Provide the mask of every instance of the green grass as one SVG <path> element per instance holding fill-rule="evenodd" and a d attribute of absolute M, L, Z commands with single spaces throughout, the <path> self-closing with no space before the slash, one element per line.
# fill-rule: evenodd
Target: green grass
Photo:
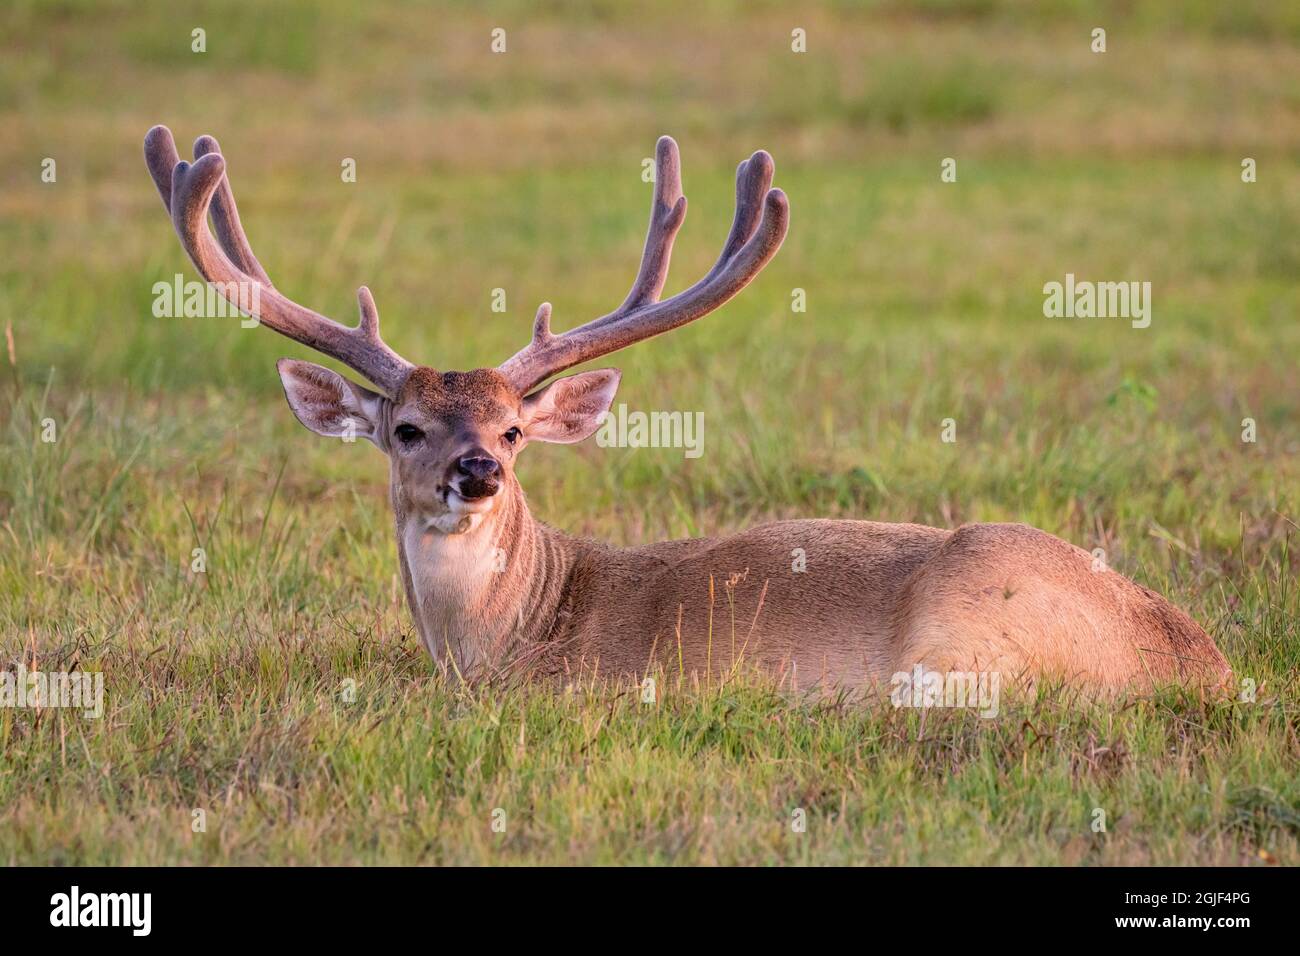
<path fill-rule="evenodd" d="M 1300 591 L 1296 589 L 1299 458 L 1300 99 L 1283 79 L 1300 69 L 1300 19 L 1274 4 L 1027 4 L 995 1 L 811 5 L 792 15 L 777 4 L 693 3 L 636 18 L 619 3 L 476 6 L 203 4 L 186 8 L 83 1 L 9 5 L 0 22 L 0 320 L 13 331 L 15 365 L 0 356 L 0 667 L 82 668 L 106 674 L 105 719 L 0 707 L 0 862 L 1300 863 Z M 1111 566 L 1164 593 L 1208 628 L 1256 699 L 1207 702 L 1178 695 L 1089 706 L 1063 690 L 1005 705 L 997 719 L 793 697 L 752 678 L 699 689 L 659 675 L 658 696 L 583 682 L 559 696 L 536 688 L 451 686 L 432 674 L 401 598 L 381 456 L 310 436 L 285 408 L 273 359 L 308 351 L 219 319 L 153 319 L 151 285 L 181 270 L 192 279 L 143 167 L 139 141 L 153 122 L 168 122 L 183 146 L 203 131 L 220 137 L 251 241 L 280 288 L 350 322 L 356 285 L 372 286 L 394 348 L 438 368 L 493 364 L 523 344 L 536 303 L 551 300 L 561 329 L 619 302 L 635 269 L 648 201 L 639 166 L 663 131 L 680 140 L 690 207 L 668 291 L 680 289 L 709 267 L 729 221 L 734 162 L 763 145 L 793 203 L 791 234 L 779 257 L 744 295 L 708 320 L 618 356 L 630 408 L 704 411 L 706 452 L 532 447 L 519 468 L 535 514 L 558 527 L 623 543 L 732 531 L 769 518 L 822 515 L 937 524 L 1019 519 L 1106 554 Z M 1043 318 L 1041 286 L 1064 276 L 1153 282 L 1153 324 Z M 1094 25 L 1107 27 L 1110 53 L 1087 52 Z M 492 27 L 508 29 L 509 53 L 487 53 Z M 809 53 L 788 52 L 792 27 L 808 30 Z M 958 159 L 958 183 L 939 182 L 939 161 Z M 1240 182 L 1242 157 L 1258 160 L 1259 182 Z M 207 30 L 209 54 L 188 53 L 197 26 Z M 339 181 L 342 158 L 357 159 L 358 183 Z M 40 182 L 42 158 L 57 159 L 58 182 Z M 808 313 L 790 313 L 792 289 L 806 290 Z M 957 420 L 957 444 L 939 441 L 944 418 Z M 206 573 L 189 571 L 195 547 L 207 552 Z M 1258 442 L 1240 441 L 1245 417 L 1256 420 Z M 489 311 L 499 286 L 509 311 Z"/>

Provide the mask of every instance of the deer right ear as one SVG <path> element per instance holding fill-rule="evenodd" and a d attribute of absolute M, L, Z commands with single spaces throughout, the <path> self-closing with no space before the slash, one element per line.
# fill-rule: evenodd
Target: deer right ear
<path fill-rule="evenodd" d="M 377 438 L 384 397 L 370 390 L 355 384 L 329 369 L 305 361 L 280 359 L 277 367 L 288 402 L 295 415 L 303 425 L 320 435 L 347 439 L 364 437 L 382 448 Z"/>

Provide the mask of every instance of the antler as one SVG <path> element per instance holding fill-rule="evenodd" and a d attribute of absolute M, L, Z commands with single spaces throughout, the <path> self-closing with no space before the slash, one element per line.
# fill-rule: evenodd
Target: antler
<path fill-rule="evenodd" d="M 686 214 L 686 200 L 681 191 L 679 150 L 672 137 L 662 136 L 656 147 L 656 180 L 649 225 L 641 265 L 631 291 L 616 311 L 557 336 L 550 333 L 551 304 L 543 303 L 537 312 L 531 343 L 498 368 L 522 394 L 558 372 L 686 324 L 716 310 L 742 290 L 777 252 L 788 230 L 788 201 L 782 190 L 770 188 L 775 166 L 769 153 L 759 150 L 737 168 L 736 210 L 732 228 L 718 260 L 709 273 L 691 287 L 664 301 L 658 301 L 667 275 L 673 242 Z"/>
<path fill-rule="evenodd" d="M 181 162 L 170 130 L 161 125 L 151 128 L 145 139 L 145 159 L 184 249 L 204 279 L 213 284 L 221 295 L 241 310 L 285 336 L 344 363 L 392 397 L 398 391 L 413 365 L 392 351 L 380 338 L 377 308 L 367 287 L 359 288 L 360 323 L 355 327 L 344 326 L 289 299 L 277 291 L 252 251 L 242 227 L 217 140 L 205 135 L 194 142 L 195 163 Z M 210 207 L 219 244 L 206 225 Z"/>

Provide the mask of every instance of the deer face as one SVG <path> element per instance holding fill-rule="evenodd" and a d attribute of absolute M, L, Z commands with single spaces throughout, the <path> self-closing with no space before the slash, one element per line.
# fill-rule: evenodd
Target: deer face
<path fill-rule="evenodd" d="M 593 434 L 613 399 L 621 373 L 612 369 L 584 372 L 557 380 L 525 397 L 496 369 L 441 373 L 425 366 L 413 369 L 392 400 L 318 365 L 283 358 L 277 365 L 289 404 L 300 423 L 321 435 L 343 438 L 364 437 L 390 456 L 393 503 L 400 513 L 446 531 L 465 530 L 464 517 L 489 514 L 503 495 L 518 492 L 513 467 L 517 455 L 529 441 L 575 443 Z"/>

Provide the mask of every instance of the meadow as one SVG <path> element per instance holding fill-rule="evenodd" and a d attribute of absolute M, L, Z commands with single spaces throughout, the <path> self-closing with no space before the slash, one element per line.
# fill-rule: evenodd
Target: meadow
<path fill-rule="evenodd" d="M 130 3 L 125 0 L 16 0 L 0 11 L 0 397 L 0 668 L 102 671 L 106 714 L 0 707 L 0 863 L 1297 864 L 1300 860 L 1300 529 L 1300 162 L 1300 7 L 1262 2 L 1034 4 L 1002 0 L 785 4 L 707 0 L 634 10 L 621 3 Z M 760 146 L 774 154 L 793 222 L 784 249 L 746 293 L 708 319 L 618 355 L 627 406 L 704 413 L 704 454 L 690 460 L 678 449 L 533 446 L 518 469 L 535 516 L 557 527 L 621 544 L 731 532 L 771 518 L 825 516 L 911 522 L 1026 521 L 1086 548 L 1188 611 L 1212 634 L 1243 684 L 1225 701 L 1172 690 L 1098 705 L 1059 687 L 1005 705 L 996 719 L 792 694 L 753 678 L 702 687 L 662 674 L 653 704 L 635 689 L 576 679 L 566 691 L 459 683 L 434 673 L 401 596 L 383 456 L 308 434 L 286 407 L 273 362 L 309 351 L 231 319 L 154 317 L 154 283 L 193 278 L 141 159 L 142 136 L 156 122 L 171 126 L 183 151 L 202 132 L 219 137 L 250 241 L 276 284 L 297 300 L 352 323 L 357 285 L 371 286 L 394 349 L 439 369 L 493 366 L 525 343 L 537 302 L 551 300 L 558 331 L 617 306 L 636 271 L 649 196 L 640 172 L 660 133 L 679 141 L 690 211 L 675 249 L 669 293 L 709 268 L 730 222 L 734 164 Z M 1152 282 L 1152 323 L 1044 317 L 1043 285 L 1065 277 Z M 1093 27 L 1107 29 L 1107 52 L 1091 51 Z M 940 181 L 943 159 L 956 159 L 957 182 Z"/>

